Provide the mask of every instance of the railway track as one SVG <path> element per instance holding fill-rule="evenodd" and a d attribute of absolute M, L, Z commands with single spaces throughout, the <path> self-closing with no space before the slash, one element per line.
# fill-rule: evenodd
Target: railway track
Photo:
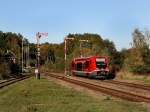
<path fill-rule="evenodd" d="M 113 84 L 118 85 L 127 86 L 125 87 L 130 87 L 143 90 L 150 91 L 150 85 L 148 85 L 136 83 L 125 82 L 116 80 L 103 80 L 102 82 Z M 79 77 L 77 78 L 82 78 L 86 80 L 87 79 L 88 81 L 88 78 Z M 94 81 L 98 83 L 100 81 L 96 80 Z M 59 73 L 58 75 L 60 75 Z"/>
<path fill-rule="evenodd" d="M 107 87 L 102 86 L 100 85 L 94 84 L 87 82 L 75 79 L 73 79 L 63 76 L 52 74 L 47 74 L 48 76 L 56 78 L 67 82 L 75 84 L 81 86 L 86 87 L 93 90 L 99 91 L 106 94 L 121 98 L 122 99 L 123 99 L 136 102 L 145 102 L 150 103 L 150 98 L 148 97 L 143 96 L 134 94 L 132 93 L 126 92 L 119 90 L 114 89 Z"/>
<path fill-rule="evenodd" d="M 145 91 L 149 91 L 150 93 L 150 85 L 148 85 L 136 83 L 125 82 L 116 80 L 105 80 L 101 81 L 97 80 L 91 80 L 96 82 L 94 83 L 98 83 L 101 82 L 99 83 L 113 84 L 119 86 L 129 87 L 134 89 L 138 89 L 142 91 L 144 90 Z M 89 80 L 87 77 L 86 80 Z M 81 76 L 80 78 L 82 78 Z M 85 78 L 84 77 L 84 79 L 85 79 Z"/>
<path fill-rule="evenodd" d="M 12 84 L 26 79 L 32 77 L 30 76 L 26 76 L 21 78 L 11 79 L 6 81 L 0 82 L 0 89 L 7 86 Z"/>
<path fill-rule="evenodd" d="M 113 80 L 108 80 L 104 81 L 104 82 L 108 83 L 121 85 L 131 87 L 145 90 L 150 91 L 150 85 L 146 85 L 133 83 L 125 82 Z"/>

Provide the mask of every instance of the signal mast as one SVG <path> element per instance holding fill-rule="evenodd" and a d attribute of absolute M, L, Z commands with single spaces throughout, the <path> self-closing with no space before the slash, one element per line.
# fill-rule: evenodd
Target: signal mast
<path fill-rule="evenodd" d="M 35 72 L 37 80 L 38 79 L 40 79 L 40 38 L 43 36 L 47 37 L 48 35 L 48 33 L 46 32 L 42 33 L 44 32 L 38 32 L 37 34 L 36 32 L 37 45 L 37 60 Z"/>

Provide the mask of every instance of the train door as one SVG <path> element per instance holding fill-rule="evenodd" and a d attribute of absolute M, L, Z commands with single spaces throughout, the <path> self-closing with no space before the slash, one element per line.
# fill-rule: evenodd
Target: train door
<path fill-rule="evenodd" d="M 86 76 L 85 66 L 85 62 L 87 61 L 79 61 L 81 62 L 77 62 L 76 65 L 76 71 L 77 69 L 76 73 L 77 75 L 82 76 Z"/>
<path fill-rule="evenodd" d="M 76 70 L 78 71 L 82 71 L 83 69 L 83 64 L 80 62 L 76 64 Z"/>

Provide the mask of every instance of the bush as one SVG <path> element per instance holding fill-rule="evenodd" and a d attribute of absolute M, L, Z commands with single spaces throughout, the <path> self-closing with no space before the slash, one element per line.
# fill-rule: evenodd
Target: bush
<path fill-rule="evenodd" d="M 131 68 L 131 72 L 143 74 L 141 73 L 150 73 L 150 67 L 145 65 L 137 65 L 132 67 Z"/>
<path fill-rule="evenodd" d="M 0 66 L 0 79 L 4 79 L 9 77 L 10 73 L 10 69 L 7 63 L 1 63 Z"/>
<path fill-rule="evenodd" d="M 35 67 L 36 63 L 36 62 L 35 58 L 34 60 L 30 60 L 30 62 L 29 62 L 31 67 Z"/>
<path fill-rule="evenodd" d="M 22 70 L 21 66 L 15 63 L 10 63 L 10 70 L 12 75 L 15 76 L 20 76 L 22 74 L 20 74 Z"/>

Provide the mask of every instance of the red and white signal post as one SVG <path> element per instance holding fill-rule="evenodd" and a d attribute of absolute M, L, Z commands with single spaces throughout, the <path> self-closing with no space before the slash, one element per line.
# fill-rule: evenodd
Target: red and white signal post
<path fill-rule="evenodd" d="M 37 45 L 37 60 L 35 72 L 37 80 L 38 79 L 40 79 L 40 38 L 43 36 L 47 37 L 48 35 L 48 33 L 38 32 L 37 34 L 36 32 Z"/>

